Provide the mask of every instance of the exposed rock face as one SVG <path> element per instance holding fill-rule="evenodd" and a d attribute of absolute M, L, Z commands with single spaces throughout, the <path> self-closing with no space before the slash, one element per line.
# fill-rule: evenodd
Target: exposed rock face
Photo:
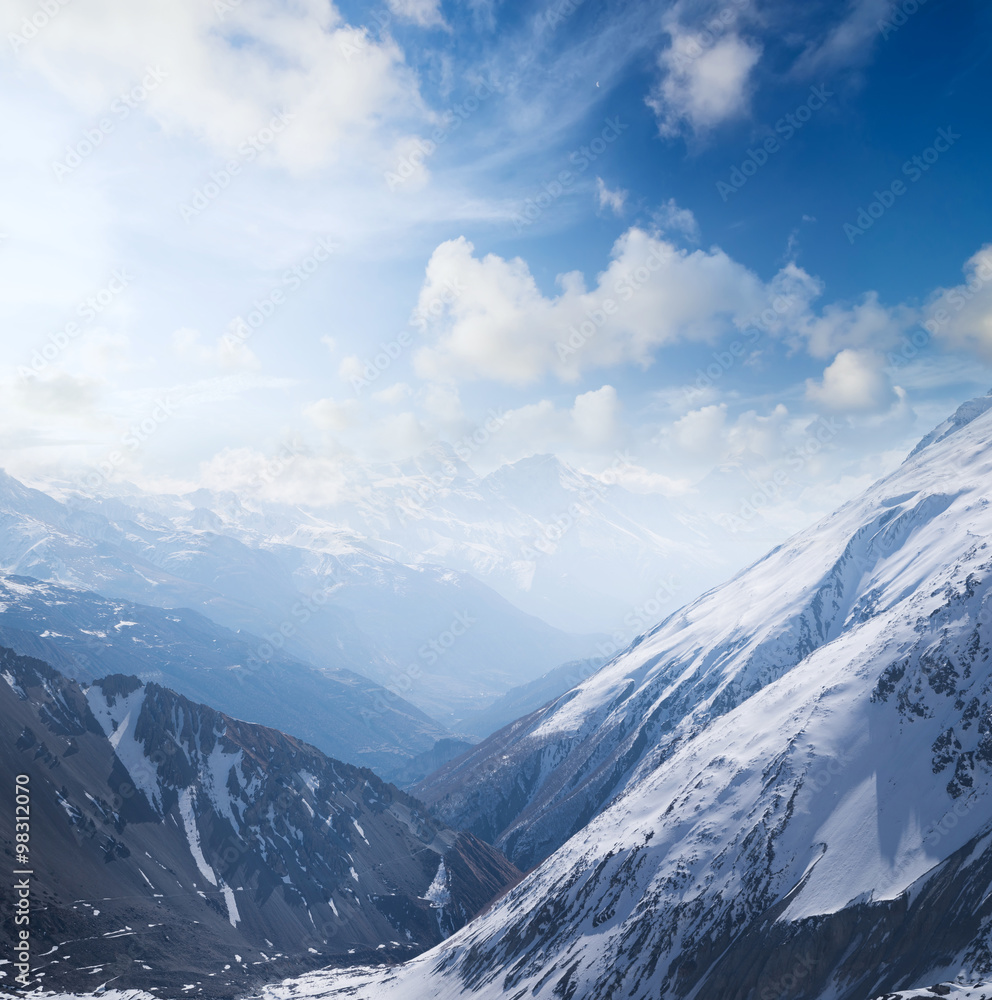
<path fill-rule="evenodd" d="M 520 876 L 497 851 L 432 819 L 422 804 L 363 769 L 329 758 L 305 742 L 261 726 L 241 722 L 160 687 L 125 675 L 110 675 L 85 690 L 44 663 L 0 649 L 0 764 L 5 775 L 27 774 L 31 791 L 33 892 L 37 911 L 31 916 L 34 964 L 46 988 L 89 990 L 98 985 L 84 965 L 121 988 L 209 983 L 209 996 L 231 995 L 249 985 L 320 964 L 407 957 L 441 941 Z M 0 810 L 0 843 L 9 858 L 15 850 L 12 810 Z M 8 907 L 1 931 L 8 951 L 14 926 Z"/>

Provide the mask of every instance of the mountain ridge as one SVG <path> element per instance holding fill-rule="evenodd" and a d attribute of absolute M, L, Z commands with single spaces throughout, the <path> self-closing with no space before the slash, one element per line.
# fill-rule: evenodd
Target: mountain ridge
<path fill-rule="evenodd" d="M 97 680 L 85 690 L 44 663 L 0 648 L 0 762 L 8 774 L 22 774 L 31 798 L 32 978 L 47 988 L 87 990 L 94 968 L 120 986 L 177 990 L 190 980 L 209 996 L 233 996 L 283 971 L 414 953 L 443 939 L 520 876 L 498 852 L 474 838 L 435 822 L 417 801 L 364 769 L 329 758 L 296 737 L 227 716 L 158 685 L 119 673 Z M 12 855 L 15 840 L 13 816 L 0 815 L 0 849 Z M 0 936 L 8 952 L 16 931 L 9 911 L 0 919 Z"/>

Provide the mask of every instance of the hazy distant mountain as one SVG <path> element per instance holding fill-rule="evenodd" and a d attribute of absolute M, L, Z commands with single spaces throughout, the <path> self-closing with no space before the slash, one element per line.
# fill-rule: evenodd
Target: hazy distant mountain
<path fill-rule="evenodd" d="M 0 765 L 12 788 L 15 774 L 30 791 L 28 858 L 32 896 L 30 915 L 32 986 L 90 992 L 103 984 L 161 990 L 174 997 L 195 988 L 212 997 L 236 996 L 259 982 L 314 966 L 409 956 L 443 939 L 520 876 L 497 850 L 433 820 L 421 804 L 365 770 L 328 758 L 307 743 L 268 728 L 241 722 L 151 683 L 115 674 L 84 689 L 43 663 L 0 649 Z M 0 841 L 9 860 L 15 856 L 14 809 L 0 810 Z M 15 928 L 9 905 L 0 926 L 4 954 L 11 955 Z"/>
<path fill-rule="evenodd" d="M 459 721 L 459 729 L 474 736 L 485 737 L 544 706 L 592 675 L 607 661 L 604 657 L 596 657 L 562 664 L 533 681 L 514 688 L 485 708 L 468 714 Z"/>
<path fill-rule="evenodd" d="M 521 868 L 545 860 L 490 910 L 434 951 L 389 974 L 317 975 L 266 991 L 269 997 L 347 996 L 355 1000 L 551 995 L 575 1000 L 760 998 L 862 1000 L 900 989 L 909 996 L 954 994 L 950 986 L 922 994 L 913 988 L 952 980 L 975 983 L 992 975 L 992 394 L 966 405 L 925 440 L 897 471 L 731 580 L 667 618 L 598 672 L 551 704 L 495 734 L 417 787 L 440 815 L 476 831 L 490 829 Z"/>
<path fill-rule="evenodd" d="M 279 653 L 263 660 L 258 653 L 262 640 L 245 632 L 235 633 L 188 609 L 159 609 L 123 601 L 110 601 L 93 593 L 21 577 L 0 575 L 0 641 L 18 652 L 43 658 L 71 677 L 87 682 L 110 673 L 132 673 L 145 680 L 167 685 L 192 698 L 219 705 L 239 717 L 295 733 L 337 758 L 371 767 L 387 779 L 451 734 L 417 708 L 357 673 L 339 668 L 317 669 Z"/>
<path fill-rule="evenodd" d="M 311 512 L 316 516 L 361 535 L 380 551 L 406 563 L 439 565 L 472 574 L 524 610 L 567 631 L 617 633 L 630 638 L 665 611 L 676 607 L 738 569 L 741 551 L 761 552 L 757 538 L 748 550 L 746 535 L 735 536 L 733 546 L 727 546 L 728 531 L 711 512 L 702 513 L 695 502 L 632 492 L 617 483 L 614 469 L 601 479 L 574 469 L 552 455 L 534 455 L 480 477 L 456 457 L 450 446 L 439 444 L 416 460 L 398 465 L 353 470 L 352 493 Z"/>
<path fill-rule="evenodd" d="M 163 608 L 190 607 L 230 629 L 247 631 L 267 641 L 267 655 L 282 652 L 320 667 L 346 668 L 367 676 L 446 724 L 559 663 L 590 652 L 594 638 L 568 635 L 525 613 L 467 574 L 429 565 L 413 567 L 381 555 L 355 535 L 294 508 L 252 509 L 229 495 L 213 496 L 201 491 L 189 497 L 150 496 L 137 491 L 103 499 L 68 493 L 58 500 L 0 474 L 0 570 L 92 590 L 104 596 Z"/>

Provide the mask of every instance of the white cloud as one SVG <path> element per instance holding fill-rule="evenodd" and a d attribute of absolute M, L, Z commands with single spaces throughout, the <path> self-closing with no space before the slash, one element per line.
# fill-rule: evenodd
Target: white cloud
<path fill-rule="evenodd" d="M 662 204 L 653 215 L 653 219 L 660 230 L 666 233 L 678 233 L 694 243 L 698 243 L 701 235 L 697 220 L 690 209 L 680 207 L 674 198 L 670 198 L 667 202 Z"/>
<path fill-rule="evenodd" d="M 245 344 L 243 339 L 229 335 L 221 336 L 211 347 L 201 343 L 199 331 L 184 326 L 173 333 L 173 347 L 176 354 L 181 360 L 201 365 L 222 367 L 226 369 L 257 370 L 261 368 L 261 363 L 252 350 Z"/>
<path fill-rule="evenodd" d="M 220 0 L 220 5 L 200 0 L 153 0 L 137 5 L 121 0 L 92 0 L 62 7 L 41 32 L 18 50 L 20 62 L 42 73 L 62 94 L 89 115 L 109 114 L 113 100 L 133 88 L 146 86 L 137 106 L 169 132 L 195 135 L 223 156 L 251 158 L 270 155 L 293 170 L 308 170 L 329 162 L 375 127 L 376 118 L 421 110 L 416 82 L 395 42 L 373 40 L 365 30 L 349 26 L 331 3 L 309 0 L 283 4 L 273 0 Z M 17 35 L 23 19 L 37 11 L 35 0 L 12 0 L 0 14 L 0 35 Z M 279 128 L 271 124 L 283 115 Z"/>
<path fill-rule="evenodd" d="M 713 404 L 689 412 L 672 424 L 672 437 L 679 447 L 691 453 L 709 455 L 718 449 L 723 443 L 727 412 L 726 404 Z"/>
<path fill-rule="evenodd" d="M 429 182 L 430 174 L 426 164 L 433 150 L 433 143 L 427 143 L 422 137 L 415 135 L 408 135 L 397 140 L 386 162 L 384 176 L 387 187 L 393 192 L 418 192 Z"/>
<path fill-rule="evenodd" d="M 611 190 L 602 179 L 603 178 L 596 176 L 598 202 L 600 209 L 608 208 L 618 216 L 622 214 L 628 191 L 620 189 Z"/>
<path fill-rule="evenodd" d="M 634 227 L 622 235 L 613 246 L 609 263 L 590 290 L 579 273 L 559 275 L 560 294 L 550 299 L 541 293 L 526 263 L 518 257 L 510 261 L 493 254 L 476 258 L 473 245 L 462 237 L 439 245 L 430 259 L 416 314 L 435 343 L 418 351 L 414 364 L 419 375 L 435 381 L 482 378 L 523 385 L 550 373 L 570 381 L 584 370 L 630 362 L 648 366 L 658 348 L 681 340 L 710 341 L 742 324 L 768 306 L 772 289 L 718 248 L 688 252 Z"/>
<path fill-rule="evenodd" d="M 992 361 L 992 244 L 986 244 L 965 263 L 965 282 L 949 289 L 939 289 L 929 300 L 924 310 L 924 329 L 945 347 L 977 356 L 986 362 Z"/>
<path fill-rule="evenodd" d="M 806 380 L 806 398 L 813 404 L 835 411 L 845 412 L 856 411 L 877 411 L 886 409 L 896 401 L 897 396 L 884 370 L 885 358 L 875 351 L 846 349 L 841 351 L 825 370 L 821 381 Z"/>
<path fill-rule="evenodd" d="M 677 7 L 669 16 L 666 27 L 672 43 L 658 58 L 663 77 L 647 99 L 658 118 L 661 134 L 669 136 L 677 135 L 687 126 L 695 133 L 704 132 L 729 119 L 746 114 L 749 105 L 752 71 L 759 61 L 762 50 L 758 43 L 746 40 L 730 27 L 723 35 L 709 29 L 693 30 L 679 25 Z"/>
<path fill-rule="evenodd" d="M 610 385 L 605 385 L 599 389 L 578 395 L 570 413 L 571 419 L 580 441 L 594 447 L 604 447 L 616 440 L 619 429 L 619 414 L 620 406 L 616 389 Z"/>
<path fill-rule="evenodd" d="M 879 26 L 896 6 L 893 0 L 851 0 L 847 12 L 841 21 L 831 29 L 823 41 L 817 44 L 810 44 L 797 61 L 794 68 L 796 74 L 804 76 L 835 70 L 839 67 L 858 65 L 866 61 L 879 34 Z"/>
<path fill-rule="evenodd" d="M 330 397 L 326 397 L 304 407 L 304 413 L 314 425 L 322 430 L 334 432 L 347 429 L 356 423 L 358 408 L 358 403 L 354 400 L 336 401 Z"/>
<path fill-rule="evenodd" d="M 389 9 L 398 17 L 423 27 L 447 27 L 440 9 L 440 0 L 387 0 Z"/>
<path fill-rule="evenodd" d="M 15 395 L 17 400 L 25 409 L 49 415 L 70 415 L 81 419 L 85 413 L 94 417 L 100 394 L 100 384 L 91 379 L 77 377 L 61 372 L 57 372 L 48 377 L 19 379 L 15 384 Z"/>
<path fill-rule="evenodd" d="M 885 307 L 879 301 L 876 292 L 868 292 L 858 304 L 852 306 L 842 303 L 831 304 L 824 308 L 820 316 L 796 317 L 796 326 L 811 355 L 818 358 L 829 357 L 844 349 L 872 348 L 885 351 L 896 343 L 916 318 L 915 311 L 905 306 Z"/>
<path fill-rule="evenodd" d="M 501 413 L 498 429 L 486 435 L 482 444 L 476 448 L 472 458 L 472 464 L 489 469 L 530 455 L 547 453 L 566 454 L 572 459 L 580 455 L 593 459 L 601 458 L 620 445 L 624 432 L 620 417 L 621 406 L 616 389 L 611 385 L 604 385 L 598 389 L 578 394 L 569 409 L 563 409 L 546 398 Z"/>
<path fill-rule="evenodd" d="M 412 395 L 412 388 L 406 383 L 402 382 L 398 382 L 371 394 L 372 399 L 379 403 L 387 405 L 399 405 Z"/>

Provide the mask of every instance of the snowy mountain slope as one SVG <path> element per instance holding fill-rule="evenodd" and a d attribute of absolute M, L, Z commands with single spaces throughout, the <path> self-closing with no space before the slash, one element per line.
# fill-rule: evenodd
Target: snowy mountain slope
<path fill-rule="evenodd" d="M 485 833 L 525 869 L 542 859 L 575 832 L 628 782 L 638 766 L 654 767 L 699 726 L 727 712 L 849 628 L 880 613 L 884 597 L 895 600 L 887 575 L 898 571 L 903 597 L 922 585 L 924 564 L 919 558 L 902 567 L 922 530 L 942 531 L 959 516 L 963 486 L 954 482 L 959 454 L 930 455 L 922 467 L 915 457 L 856 501 L 789 541 L 733 580 L 694 601 L 633 642 L 609 667 L 527 720 L 520 720 L 417 786 L 417 792 L 451 823 Z M 981 463 L 967 492 L 982 497 Z M 938 542 L 934 559 L 944 558 Z"/>
<path fill-rule="evenodd" d="M 128 493 L 98 499 L 64 490 L 59 500 L 0 475 L 0 570 L 91 590 L 109 598 L 162 607 L 192 607 L 227 628 L 248 631 L 269 641 L 269 646 L 319 667 L 348 668 L 392 689 L 430 715 L 448 722 L 557 664 L 588 652 L 594 640 L 565 634 L 524 613 L 484 585 L 464 574 L 430 565 L 410 567 L 376 552 L 363 539 L 297 510 L 249 509 L 231 496 L 199 492 L 187 498 Z"/>
<path fill-rule="evenodd" d="M 903 991 L 887 994 L 883 997 L 874 998 L 877 1000 L 935 1000 L 941 996 L 949 1000 L 992 1000 L 992 983 L 976 984 L 972 986 L 965 986 L 953 983 L 946 983 L 909 991 Z"/>
<path fill-rule="evenodd" d="M 111 979 L 115 985 L 163 989 L 176 996 L 183 984 L 202 980 L 210 996 L 231 996 L 267 978 L 319 964 L 415 954 L 460 926 L 519 875 L 498 852 L 431 819 L 423 805 L 365 770 L 328 758 L 310 745 L 271 729 L 236 720 L 151 683 L 116 674 L 83 689 L 41 662 L 0 649 L 0 762 L 6 775 L 22 774 L 30 790 L 33 978 L 47 987 L 88 990 Z M 15 841 L 12 809 L 0 814 L 0 846 L 11 856 Z M 10 955 L 14 927 L 8 907 L 0 924 L 1 947 Z"/>
<path fill-rule="evenodd" d="M 160 609 L 118 600 L 107 600 L 94 593 L 0 573 L 0 641 L 22 654 L 40 657 L 75 679 L 87 681 L 112 673 L 138 674 L 141 679 L 165 684 L 191 698 L 218 705 L 241 718 L 298 734 L 331 756 L 374 769 L 388 780 L 415 758 L 429 751 L 449 732 L 406 701 L 353 671 L 331 668 L 319 670 L 277 652 L 265 660 L 258 654 L 264 640 L 243 632 L 233 632 L 188 609 Z"/>
<path fill-rule="evenodd" d="M 591 678 L 552 704 L 496 735 L 419 787 L 436 794 L 440 814 L 509 821 L 500 840 L 520 863 L 546 858 L 520 885 L 441 947 L 391 973 L 314 977 L 267 991 L 270 997 L 329 996 L 346 987 L 354 1000 L 548 996 L 576 1000 L 781 997 L 855 1000 L 942 981 L 976 982 L 992 974 L 992 507 L 992 411 L 979 404 L 962 410 L 952 427 L 857 499 L 653 629 Z"/>

